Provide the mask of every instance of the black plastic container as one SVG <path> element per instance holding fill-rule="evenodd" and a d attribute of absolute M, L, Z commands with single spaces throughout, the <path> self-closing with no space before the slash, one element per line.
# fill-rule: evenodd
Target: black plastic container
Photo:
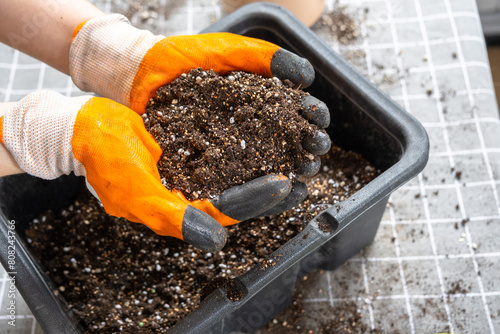
<path fill-rule="evenodd" d="M 330 107 L 332 123 L 328 131 L 335 143 L 346 149 L 357 151 L 383 172 L 382 174 L 348 199 L 336 205 L 328 207 L 307 225 L 304 231 L 270 255 L 270 260 L 279 255 L 276 265 L 263 270 L 255 268 L 236 279 L 246 293 L 240 301 L 229 301 L 222 289 L 216 290 L 205 299 L 199 308 L 177 324 L 169 333 L 212 333 L 251 332 L 259 328 L 288 306 L 291 300 L 295 284 L 303 275 L 318 269 L 333 270 L 373 241 L 390 194 L 421 171 L 428 160 L 428 137 L 422 125 L 363 77 L 311 31 L 281 6 L 260 3 L 244 7 L 219 21 L 204 32 L 230 32 L 265 39 L 307 58 L 315 67 L 317 75 L 314 83 L 307 91 L 325 102 Z M 7 246 L 8 220 L 15 220 L 18 237 L 16 248 L 16 285 L 42 327 L 48 333 L 77 333 L 81 330 L 63 301 L 53 291 L 51 282 L 25 245 L 23 234 L 27 222 L 45 209 L 66 206 L 72 201 L 80 183 L 75 177 L 65 177 L 52 181 L 45 181 L 24 175 L 0 178 L 0 243 L 4 249 L 0 254 L 1 263 L 8 269 Z M 318 222 L 331 225 L 331 232 L 322 232 L 318 227 Z"/>

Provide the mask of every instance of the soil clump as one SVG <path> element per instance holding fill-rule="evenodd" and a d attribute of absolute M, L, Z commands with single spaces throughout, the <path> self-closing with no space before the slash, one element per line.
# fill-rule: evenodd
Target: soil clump
<path fill-rule="evenodd" d="M 300 165 L 316 158 L 301 146 L 302 140 L 311 136 L 320 129 L 300 116 L 302 98 L 309 95 L 302 90 L 294 89 L 289 81 L 282 81 L 277 78 L 266 78 L 253 74 L 242 72 L 233 72 L 227 76 L 220 76 L 211 70 L 194 69 L 182 75 L 167 86 L 162 87 L 150 101 L 143 116 L 146 128 L 159 144 L 163 151 L 158 167 L 164 185 L 170 190 L 174 188 L 181 191 L 189 200 L 210 198 L 229 188 L 268 174 L 275 173 L 294 177 L 294 173 Z"/>

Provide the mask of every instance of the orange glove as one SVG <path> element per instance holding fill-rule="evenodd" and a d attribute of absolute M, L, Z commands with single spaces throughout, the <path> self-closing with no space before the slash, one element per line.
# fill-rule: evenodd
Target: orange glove
<path fill-rule="evenodd" d="M 291 184 L 287 178 L 279 175 L 269 175 L 238 187 L 229 189 L 212 202 L 205 200 L 190 202 L 181 193 L 168 191 L 161 183 L 156 165 L 161 154 L 161 149 L 144 127 L 142 117 L 128 108 L 108 99 L 87 96 L 68 98 L 53 92 L 44 91 L 30 94 L 19 102 L 0 119 L 0 142 L 5 145 L 21 168 L 29 174 L 46 179 L 53 179 L 70 172 L 86 177 L 87 185 L 94 195 L 98 197 L 109 214 L 125 218 L 133 222 L 144 223 L 157 233 L 182 239 L 203 250 L 214 251 L 223 248 L 227 238 L 224 226 L 264 214 L 275 207 L 283 205 L 283 199 L 304 196 L 291 194 Z"/>
<path fill-rule="evenodd" d="M 113 14 L 92 19 L 79 25 L 75 30 L 70 50 L 70 75 L 77 86 L 84 91 L 91 91 L 125 105 L 142 114 L 148 101 L 160 87 L 169 83 L 183 73 L 188 73 L 191 69 L 201 67 L 205 70 L 212 69 L 216 72 L 223 75 L 231 71 L 238 70 L 259 74 L 266 77 L 275 76 L 283 80 L 288 79 L 307 88 L 314 79 L 314 69 L 307 60 L 266 41 L 225 33 L 216 33 L 187 36 L 174 36 L 170 37 L 156 36 L 149 32 L 132 27 L 123 15 Z M 325 127 L 329 124 L 329 114 L 325 113 L 322 117 L 328 117 L 320 126 Z"/>
<path fill-rule="evenodd" d="M 194 68 L 212 69 L 222 75 L 235 70 L 257 73 L 265 77 L 275 76 L 281 79 L 288 79 L 304 88 L 310 85 L 315 78 L 314 68 L 307 60 L 266 41 L 227 33 L 217 33 L 183 36 L 162 37 L 154 35 L 150 32 L 132 27 L 129 22 L 123 15 L 113 14 L 95 18 L 81 24 L 75 29 L 70 49 L 69 62 L 70 75 L 77 86 L 84 91 L 91 91 L 129 107 L 140 114 L 144 113 L 147 103 L 160 87 L 169 83 L 182 74 Z M 302 116 L 310 122 L 322 128 L 328 127 L 330 120 L 330 114 L 326 105 L 310 95 L 302 101 L 303 110 Z M 313 137 L 304 139 L 303 147 L 314 155 L 322 155 L 328 151 L 331 143 L 329 137 L 318 131 Z M 305 163 L 299 167 L 298 173 L 305 176 L 311 176 L 319 172 L 320 160 L 318 156 L 315 160 Z"/>

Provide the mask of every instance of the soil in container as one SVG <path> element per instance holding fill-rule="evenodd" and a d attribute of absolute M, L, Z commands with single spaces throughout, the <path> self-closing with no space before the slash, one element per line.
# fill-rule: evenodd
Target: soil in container
<path fill-rule="evenodd" d="M 67 209 L 56 212 L 46 212 L 34 221 L 26 233 L 29 246 L 55 284 L 57 294 L 61 294 L 88 332 L 109 333 L 163 333 L 198 306 L 201 296 L 220 286 L 225 288 L 229 299 L 237 300 L 243 293 L 233 279 L 243 274 L 254 266 L 267 266 L 266 257 L 300 232 L 309 221 L 329 204 L 334 204 L 346 199 L 377 176 L 379 172 L 358 154 L 333 146 L 330 152 L 322 158 L 321 172 L 313 178 L 298 178 L 308 185 L 309 195 L 300 205 L 280 215 L 251 220 L 228 228 L 229 239 L 223 250 L 215 253 L 204 253 L 177 239 L 158 236 L 145 226 L 107 215 L 99 202 L 84 189 L 77 200 Z M 300 139 L 316 129 L 298 115 L 302 93 L 274 79 L 255 85 L 255 89 L 269 84 L 268 91 L 278 87 L 286 93 L 286 101 L 278 99 L 274 104 L 294 105 L 290 114 L 282 110 L 271 119 L 265 118 L 263 107 L 244 110 L 246 116 L 241 115 L 225 91 L 221 91 L 221 81 L 240 82 L 255 80 L 246 74 L 234 74 L 232 78 L 219 78 L 215 73 L 197 70 L 180 78 L 199 88 L 206 79 L 217 93 L 213 95 L 207 87 L 201 96 L 189 89 L 177 96 L 162 87 L 156 99 L 151 101 L 144 121 L 165 151 L 171 149 L 172 161 L 162 158 L 159 167 L 173 173 L 177 177 L 162 180 L 166 186 L 184 190 L 185 195 L 190 198 L 209 197 L 235 184 L 243 183 L 246 179 L 275 172 L 287 175 L 294 172 L 296 158 L 310 159 L 309 154 L 301 148 Z M 247 125 L 261 134 L 248 137 L 243 133 L 234 132 L 233 122 L 245 123 L 251 112 L 259 126 Z M 265 137 L 273 136 L 285 120 L 290 131 L 273 144 L 286 143 L 279 148 L 263 144 Z M 213 171 L 199 170 L 192 161 L 202 161 L 204 166 L 214 166 L 214 172 L 220 169 L 229 176 L 215 188 Z M 256 106 L 266 94 L 239 87 L 237 100 L 250 97 Z M 200 129 L 204 126 L 216 126 L 219 121 L 225 123 L 221 139 L 210 137 Z M 172 137 L 175 127 L 194 130 L 186 135 Z M 191 100 L 207 103 L 204 112 L 198 108 L 183 102 Z M 208 112 L 217 102 L 221 110 L 219 115 Z M 167 120 L 170 125 L 160 129 L 157 125 Z M 282 155 L 292 155 L 294 159 L 288 160 Z M 246 160 L 251 168 L 241 167 Z M 202 188 L 197 182 L 212 186 Z M 274 91 L 268 98 L 277 98 Z M 196 113 L 203 115 L 200 120 Z M 208 96 L 212 102 L 206 102 Z"/>
<path fill-rule="evenodd" d="M 57 212 L 48 211 L 36 219 L 26 233 L 29 246 L 56 285 L 56 293 L 61 294 L 88 332 L 109 333 L 148 333 L 165 331 L 199 306 L 201 290 L 217 277 L 216 284 L 223 284 L 246 272 L 255 265 L 261 266 L 267 256 L 300 232 L 315 215 L 324 209 L 323 204 L 333 204 L 344 200 L 357 191 L 378 175 L 378 171 L 359 155 L 333 147 L 323 160 L 321 172 L 313 178 L 304 180 L 308 186 L 310 194 L 302 204 L 280 215 L 251 220 L 233 226 L 228 229 L 229 239 L 224 249 L 216 253 L 204 253 L 177 239 L 158 236 L 145 226 L 107 215 L 99 203 L 84 189 L 78 200 L 67 209 Z M 238 296 L 237 291 L 230 291 L 231 296 Z"/>

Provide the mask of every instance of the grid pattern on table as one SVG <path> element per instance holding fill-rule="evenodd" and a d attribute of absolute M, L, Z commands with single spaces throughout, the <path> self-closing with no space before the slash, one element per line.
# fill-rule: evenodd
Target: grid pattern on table
<path fill-rule="evenodd" d="M 356 302 L 369 327 L 387 332 L 475 332 L 494 333 L 500 331 L 500 284 L 496 281 L 500 270 L 499 161 L 498 112 L 477 10 L 473 1 L 425 0 L 398 1 L 380 0 L 366 1 L 360 0 L 356 2 L 343 1 L 349 10 L 360 16 L 369 9 L 361 25 L 362 37 L 359 42 L 344 47 L 319 32 L 324 39 L 349 60 L 355 50 L 364 55 L 364 61 L 357 59 L 352 63 L 364 74 L 423 123 L 429 133 L 431 144 L 430 161 L 424 172 L 392 195 L 374 243 L 334 272 L 322 272 L 312 275 L 317 285 L 302 293 L 311 305 L 311 313 L 321 302 L 332 307 L 348 300 Z"/>
<path fill-rule="evenodd" d="M 347 300 L 356 303 L 368 326 L 387 332 L 469 332 L 496 333 L 500 332 L 500 173 L 500 125 L 491 76 L 476 6 L 474 0 L 342 0 L 351 16 L 359 19 L 361 37 L 348 45 L 340 45 L 323 26 L 317 24 L 312 29 L 367 77 L 422 122 L 429 133 L 431 147 L 429 163 L 423 172 L 392 195 L 374 243 L 334 272 L 319 272 L 311 275 L 303 292 L 306 308 L 315 313 L 321 305 L 328 309 Z M 195 33 L 208 26 L 223 15 L 217 0 L 175 0 L 143 1 L 140 10 L 131 10 L 124 1 L 96 0 L 95 4 L 107 12 L 120 12 L 128 14 L 135 25 L 166 35 Z M 27 56 L 0 44 L 0 101 L 16 101 L 35 89 L 50 89 L 69 96 L 82 94 L 66 76 Z M 15 328 L 5 327 L 4 301 L 8 282 L 5 271 L 0 267 L 0 330 L 9 329 L 11 333 L 42 333 L 27 307 L 20 306 L 17 315 L 19 326 Z M 141 19 L 141 13 L 149 8 L 158 12 L 159 16 L 152 21 Z M 336 7 L 334 0 L 327 0 L 327 10 Z M 327 312 L 321 315 L 326 319 L 331 315 Z"/>

